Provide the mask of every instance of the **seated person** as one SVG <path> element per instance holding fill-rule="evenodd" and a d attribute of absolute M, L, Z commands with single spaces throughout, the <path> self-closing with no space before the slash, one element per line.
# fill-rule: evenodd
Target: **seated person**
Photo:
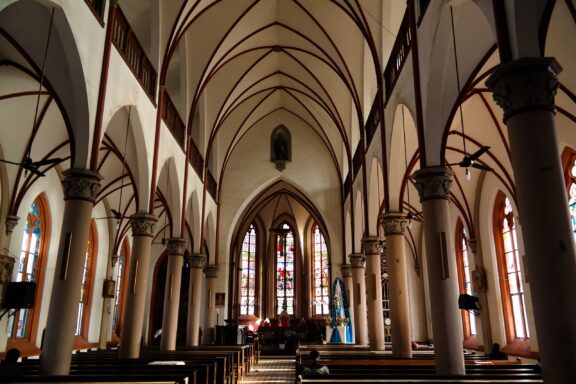
<path fill-rule="evenodd" d="M 507 360 L 509 356 L 505 353 L 501 351 L 501 347 L 499 343 L 494 343 L 492 346 L 492 350 L 488 356 L 490 360 Z"/>
<path fill-rule="evenodd" d="M 320 366 L 319 361 L 320 354 L 318 350 L 311 350 L 310 354 L 310 358 L 312 361 L 312 366 L 311 368 L 305 367 L 304 369 L 304 373 L 307 374 L 328 374 L 329 370 L 327 366 Z"/>
<path fill-rule="evenodd" d="M 20 352 L 17 348 L 12 348 L 6 352 L 4 360 L 0 364 L 0 376 L 17 376 L 21 374 L 22 367 L 18 364 L 18 360 L 20 356 Z"/>

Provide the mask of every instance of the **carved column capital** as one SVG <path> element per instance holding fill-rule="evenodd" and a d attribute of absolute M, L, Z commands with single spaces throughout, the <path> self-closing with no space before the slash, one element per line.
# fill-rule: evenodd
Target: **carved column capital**
<path fill-rule="evenodd" d="M 476 255 L 477 247 L 477 241 L 475 238 L 471 238 L 467 240 L 468 249 L 470 250 L 472 254 Z"/>
<path fill-rule="evenodd" d="M 204 272 L 206 277 L 209 278 L 216 278 L 218 277 L 219 267 L 218 265 L 209 264 L 204 267 Z"/>
<path fill-rule="evenodd" d="M 19 219 L 19 217 L 15 215 L 6 215 L 5 223 L 6 227 L 6 234 L 9 235 L 13 232 L 18 223 Z"/>
<path fill-rule="evenodd" d="M 14 257 L 8 255 L 4 255 L 0 254 L 0 284 L 7 284 L 11 279 L 12 272 L 15 261 Z"/>
<path fill-rule="evenodd" d="M 352 268 L 363 268 L 364 270 L 365 266 L 366 258 L 364 254 L 356 253 L 352 254 L 350 254 L 349 259 L 350 257 L 350 261 Z"/>
<path fill-rule="evenodd" d="M 554 99 L 558 85 L 556 76 L 563 70 L 554 58 L 519 58 L 510 63 L 499 66 L 486 81 L 486 85 L 493 93 L 493 99 L 504 111 L 503 121 L 519 113 L 541 110 L 555 112 L 555 104 Z"/>
<path fill-rule="evenodd" d="M 207 256 L 204 254 L 196 253 L 192 253 L 188 258 L 188 262 L 191 268 L 204 268 L 205 265 L 207 260 Z"/>
<path fill-rule="evenodd" d="M 184 255 L 185 249 L 187 243 L 186 243 L 185 239 L 181 238 L 168 238 L 167 241 L 166 247 L 167 249 L 168 255 L 173 256 L 180 256 Z"/>
<path fill-rule="evenodd" d="M 387 236 L 390 235 L 404 235 L 405 231 L 408 226 L 408 221 L 406 218 L 406 214 L 399 212 L 393 213 L 392 212 L 388 213 L 379 215 L 379 221 L 382 226 L 384 234 Z"/>
<path fill-rule="evenodd" d="M 417 189 L 419 193 L 421 202 L 433 199 L 449 199 L 449 193 L 452 183 L 452 179 L 454 172 L 447 167 L 443 166 L 436 166 L 434 167 L 430 167 L 418 170 L 413 175 Z"/>
<path fill-rule="evenodd" d="M 71 168 L 63 171 L 64 178 L 61 183 L 64 191 L 64 200 L 86 200 L 94 203 L 101 187 L 100 181 L 103 178 L 98 173 L 87 169 L 79 168 Z"/>
<path fill-rule="evenodd" d="M 120 255 L 116 254 L 112 254 L 114 255 L 111 255 L 111 262 L 112 268 L 115 268 L 120 258 Z"/>
<path fill-rule="evenodd" d="M 133 236 L 143 236 L 154 237 L 154 231 L 158 218 L 154 215 L 149 214 L 145 212 L 138 212 L 130 216 L 130 222 Z"/>
<path fill-rule="evenodd" d="M 352 265 L 350 264 L 342 264 L 341 267 L 341 269 L 343 277 L 352 277 Z"/>
<path fill-rule="evenodd" d="M 379 255 L 381 250 L 381 242 L 379 237 L 373 236 L 367 236 L 362 239 L 362 245 L 363 253 L 366 255 L 375 255 L 375 254 Z"/>

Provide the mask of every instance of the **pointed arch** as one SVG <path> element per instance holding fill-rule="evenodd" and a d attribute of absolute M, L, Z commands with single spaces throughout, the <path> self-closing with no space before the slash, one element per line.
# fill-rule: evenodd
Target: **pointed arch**
<path fill-rule="evenodd" d="M 51 216 L 46 195 L 42 193 L 36 197 L 29 210 L 25 225 L 24 236 L 22 240 L 21 255 L 19 263 L 14 266 L 17 272 L 13 281 L 30 281 L 36 283 L 36 292 L 33 309 L 25 309 L 18 311 L 8 319 L 7 329 L 8 341 L 8 348 L 15 347 L 24 352 L 35 347 L 42 301 L 42 294 L 44 286 L 51 228 Z"/>

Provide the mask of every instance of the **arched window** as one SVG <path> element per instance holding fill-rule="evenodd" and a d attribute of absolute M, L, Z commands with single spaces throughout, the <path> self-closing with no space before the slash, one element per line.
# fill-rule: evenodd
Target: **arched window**
<path fill-rule="evenodd" d="M 576 238 L 576 151 L 570 148 L 565 148 L 562 158 L 563 162 L 565 180 L 568 194 L 569 206 L 569 210 L 573 228 L 574 233 Z"/>
<path fill-rule="evenodd" d="M 380 255 L 381 269 L 381 279 L 382 301 L 383 318 L 384 322 L 385 338 L 385 342 L 391 342 L 391 331 L 392 329 L 391 324 L 390 301 L 389 274 L 388 275 L 387 261 L 386 246 L 382 246 Z"/>
<path fill-rule="evenodd" d="M 18 265 L 18 270 L 15 281 L 22 282 L 36 282 L 36 295 L 34 309 L 23 309 L 18 311 L 12 316 L 8 317 L 7 336 L 11 342 L 25 341 L 34 342 L 41 302 L 43 279 L 44 277 L 45 255 L 47 247 L 49 214 L 44 193 L 36 198 L 31 206 L 26 219 L 26 225 L 21 245 L 20 258 Z"/>
<path fill-rule="evenodd" d="M 126 276 L 128 269 L 128 247 L 127 240 L 124 240 L 118 260 L 118 271 L 116 279 L 114 302 L 114 307 L 112 328 L 116 335 L 121 335 L 121 322 L 124 300 L 125 282 L 127 281 Z"/>
<path fill-rule="evenodd" d="M 494 216 L 495 220 L 495 237 L 497 245 L 500 283 L 504 310 L 505 322 L 508 340 L 512 341 L 517 338 L 522 339 L 530 338 L 526 313 L 522 266 L 518 247 L 518 243 L 516 231 L 516 224 L 513 209 L 510 200 L 500 191 L 496 200 Z"/>
<path fill-rule="evenodd" d="M 312 266 L 313 284 L 312 291 L 313 315 L 328 315 L 330 311 L 329 308 L 329 277 L 328 252 L 325 240 L 318 225 L 315 223 L 312 227 Z"/>
<path fill-rule="evenodd" d="M 295 268 L 295 252 L 294 235 L 292 230 L 287 224 L 283 224 L 280 230 L 277 230 L 276 241 L 276 293 L 277 303 L 276 314 L 281 314 L 284 310 L 289 315 L 294 315 L 295 280 L 294 276 Z"/>
<path fill-rule="evenodd" d="M 472 295 L 472 285 L 467 243 L 469 238 L 467 231 L 460 219 L 459 218 L 456 227 L 456 234 L 455 238 L 456 242 L 456 254 L 457 258 L 459 289 L 461 294 L 465 294 Z M 475 315 L 469 311 L 461 310 L 462 316 L 464 335 L 466 337 L 477 334 L 476 328 Z"/>
<path fill-rule="evenodd" d="M 91 299 L 93 270 L 95 266 L 95 261 L 97 253 L 97 244 L 95 243 L 96 237 L 96 230 L 94 221 L 92 220 L 90 228 L 89 236 L 85 258 L 82 281 L 80 301 L 79 300 L 75 334 L 77 336 L 82 336 L 87 338 L 87 334 L 89 322 L 89 315 Z"/>
<path fill-rule="evenodd" d="M 240 259 L 240 315 L 242 316 L 255 315 L 256 281 L 256 255 L 257 243 L 256 230 L 253 224 L 251 224 L 246 233 L 242 245 L 242 249 Z"/>

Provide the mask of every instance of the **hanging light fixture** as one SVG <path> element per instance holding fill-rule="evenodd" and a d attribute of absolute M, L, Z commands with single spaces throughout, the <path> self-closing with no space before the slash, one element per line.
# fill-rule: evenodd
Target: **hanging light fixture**
<path fill-rule="evenodd" d="M 64 160 L 60 158 L 56 158 L 34 161 L 31 158 L 31 147 L 32 143 L 31 143 L 27 150 L 26 155 L 22 162 L 18 162 L 2 159 L 0 159 L 0 162 L 17 165 L 21 167 L 25 170 L 25 175 L 29 172 L 33 173 L 37 176 L 41 177 L 45 176 L 45 173 L 39 170 L 39 167 L 47 165 L 58 164 Z M 32 128 L 32 135 L 37 123 L 39 106 L 42 88 L 45 77 L 45 72 L 47 59 L 53 26 L 55 8 L 52 8 L 46 43 L 46 47 L 44 53 L 38 91 Z"/>
<path fill-rule="evenodd" d="M 490 167 L 476 162 L 480 156 L 489 150 L 490 146 L 483 146 L 478 150 L 472 154 L 468 155 L 466 144 L 466 140 L 462 107 L 462 103 L 460 101 L 460 93 L 461 91 L 459 69 L 456 44 L 454 21 L 453 11 L 453 7 L 450 5 L 451 25 L 454 57 L 455 61 L 455 67 L 457 90 L 461 128 L 464 156 L 463 160 L 457 163 L 448 164 L 448 166 L 455 165 L 465 168 L 465 177 L 468 182 L 471 178 L 470 168 L 471 167 L 486 171 L 493 171 Z"/>
<path fill-rule="evenodd" d="M 408 229 L 412 227 L 412 222 L 414 218 L 414 215 L 410 209 L 410 193 L 409 182 L 407 179 L 406 186 L 408 203 L 407 201 L 408 208 L 407 209 L 408 211 L 406 216 Z M 402 116 L 403 138 L 404 149 L 405 165 L 405 169 L 408 170 L 407 153 L 407 146 L 406 139 L 405 124 L 404 111 L 404 107 L 403 105 L 401 106 L 402 110 Z"/>

